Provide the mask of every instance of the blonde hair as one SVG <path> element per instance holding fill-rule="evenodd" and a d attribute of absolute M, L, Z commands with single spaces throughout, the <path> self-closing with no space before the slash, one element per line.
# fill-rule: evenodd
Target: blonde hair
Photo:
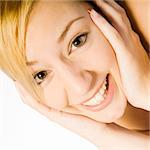
<path fill-rule="evenodd" d="M 26 32 L 28 22 L 31 11 L 35 2 L 30 0 L 23 1 L 19 0 L 21 1 L 0 1 L 0 69 L 8 75 L 11 79 L 15 80 L 21 84 L 33 97 L 39 100 L 41 99 L 41 94 L 40 90 L 33 79 L 32 75 L 30 74 L 26 64 L 25 48 L 25 44 Z"/>

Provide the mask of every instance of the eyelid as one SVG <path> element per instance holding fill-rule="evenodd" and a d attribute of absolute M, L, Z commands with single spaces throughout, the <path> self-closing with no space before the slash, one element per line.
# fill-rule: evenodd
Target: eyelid
<path fill-rule="evenodd" d="M 89 32 L 87 31 L 85 32 L 80 32 L 75 35 L 71 40 L 69 43 L 68 48 L 70 53 L 70 51 L 71 45 L 76 38 L 82 35 L 86 35 L 87 36 L 86 39 L 87 40 L 87 39 Z M 33 73 L 32 74 L 33 78 L 35 79 L 35 78 L 38 73 L 46 71 L 47 73 L 47 77 L 49 75 L 51 71 L 42 69 L 41 69 L 37 71 L 36 71 Z M 39 85 L 43 82 L 45 82 L 43 81 L 47 78 L 46 76 L 44 80 L 43 78 L 43 80 Z M 85 41 L 85 42 L 86 42 L 86 41 Z"/>
<path fill-rule="evenodd" d="M 35 79 L 35 77 L 38 73 L 44 71 L 42 70 L 37 70 L 39 71 L 34 71 L 36 72 L 32 73 L 33 78 Z"/>
<path fill-rule="evenodd" d="M 34 72 L 32 75 L 34 79 L 38 86 L 39 85 L 40 86 L 44 81 L 47 77 L 47 75 L 48 77 L 50 73 L 51 75 L 51 71 L 47 70 L 39 70 L 41 71 L 37 70 L 39 71 Z M 46 72 L 47 74 L 45 78 L 39 83 L 37 83 L 35 79 L 37 74 L 41 72 Z"/>
<path fill-rule="evenodd" d="M 48 72 L 52 72 L 52 71 L 44 69 L 39 69 L 38 71 L 38 68 L 36 72 L 35 70 L 33 74 L 32 72 L 32 75 L 33 77 L 40 72 L 44 72 L 44 71 Z"/>
<path fill-rule="evenodd" d="M 81 32 L 83 33 L 79 32 L 81 33 L 77 33 L 72 39 L 69 43 L 68 50 L 69 48 L 69 54 L 70 52 L 71 45 L 73 42 L 78 36 L 85 35 L 87 36 L 89 32 Z"/>

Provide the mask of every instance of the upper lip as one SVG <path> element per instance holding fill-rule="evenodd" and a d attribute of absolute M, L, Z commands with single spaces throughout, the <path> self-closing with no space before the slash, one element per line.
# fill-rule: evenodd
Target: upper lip
<path fill-rule="evenodd" d="M 91 97 L 87 99 L 82 102 L 81 101 L 81 105 L 93 98 L 102 86 L 104 82 L 104 81 L 106 78 L 108 74 L 107 74 L 103 81 L 100 85 L 99 87 L 98 85 L 98 87 L 94 93 L 93 93 Z"/>

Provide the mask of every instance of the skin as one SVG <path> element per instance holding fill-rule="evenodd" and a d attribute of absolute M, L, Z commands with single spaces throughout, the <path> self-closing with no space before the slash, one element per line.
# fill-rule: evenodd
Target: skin
<path fill-rule="evenodd" d="M 131 26 L 124 10 L 118 5 L 117 6 L 115 2 L 109 0 L 109 4 L 98 0 L 96 1 L 98 5 L 109 19 L 112 23 L 114 27 L 111 26 L 102 16 L 92 17 L 93 20 L 98 27 L 103 33 L 108 40 L 110 42 L 114 49 L 119 63 L 119 67 L 123 84 L 123 89 L 125 93 L 128 98 L 128 102 L 132 105 L 128 105 L 123 118 L 115 123 L 116 123 L 127 128 L 133 129 L 137 129 L 137 124 L 139 129 L 143 129 L 148 130 L 149 128 L 149 114 L 147 111 L 143 111 L 145 110 L 150 110 L 149 106 L 149 88 L 150 78 L 149 74 L 150 66 L 150 62 L 148 57 L 139 39 L 139 37 L 131 28 Z M 141 120 L 140 123 L 140 128 L 139 127 L 139 121 L 137 120 Z M 134 23 L 138 22 L 137 18 L 135 18 L 136 22 Z M 145 109 L 143 110 L 137 108 L 140 108 Z M 132 16 L 130 13 L 129 17 Z M 144 8 L 141 9 L 144 10 Z"/>
<path fill-rule="evenodd" d="M 129 1 L 131 0 L 126 0 L 125 2 L 129 11 L 130 11 L 130 13 L 134 18 L 134 22 L 135 20 L 134 24 L 138 29 L 140 35 L 140 31 L 142 35 L 143 33 L 143 38 L 145 39 L 148 44 L 150 44 L 150 32 L 149 28 L 150 20 L 149 18 L 148 20 L 150 12 L 149 8 L 150 6 L 150 2 L 147 0 L 135 0 Z M 150 47 L 146 46 L 144 46 L 148 48 L 147 49 Z M 140 17 L 140 22 L 139 20 Z"/>
<path fill-rule="evenodd" d="M 59 110 L 68 111 L 72 113 L 80 114 L 91 118 L 95 120 L 107 123 L 109 122 L 113 122 L 121 117 L 124 113 L 126 106 L 127 101 L 123 93 L 120 88 L 121 83 L 116 59 L 115 54 L 112 48 L 102 33 L 98 29 L 92 21 L 89 16 L 87 10 L 90 6 L 84 3 L 76 3 L 72 2 L 66 3 L 65 2 L 59 3 L 55 3 L 39 2 L 33 10 L 30 19 L 27 31 L 26 44 L 26 53 L 28 61 L 39 61 L 34 65 L 30 66 L 31 72 L 33 73 L 38 71 L 45 70 L 49 72 L 47 76 L 40 85 L 44 93 L 45 98 L 43 103 L 52 108 Z M 113 82 L 115 86 L 115 90 L 112 102 L 106 108 L 102 110 L 97 112 L 93 112 L 84 108 L 81 103 L 93 95 L 104 80 L 108 72 L 110 73 L 113 79 Z M 85 32 L 89 32 L 87 39 L 84 45 L 80 47 L 76 48 L 69 54 L 68 44 L 76 34 Z M 62 32 L 68 22 L 72 20 L 82 16 L 84 16 L 84 18 L 77 21 L 72 25 L 65 39 L 60 43 L 57 41 L 59 36 Z M 67 13 L 64 16 L 63 12 Z"/>
<path fill-rule="evenodd" d="M 146 0 L 141 1 L 139 0 L 135 0 L 129 1 L 131 0 L 126 0 L 124 5 L 123 5 L 124 7 L 128 13 L 128 17 L 133 16 L 129 19 L 131 20 L 135 20 L 133 21 L 132 22 L 133 26 L 137 27 L 135 31 L 139 34 L 142 44 L 145 48 L 146 49 L 148 50 L 149 49 L 150 41 L 150 32 L 149 28 L 150 20 L 149 18 L 148 20 L 150 12 L 149 8 L 150 6 L 150 1 Z M 141 121 L 142 122 L 147 119 L 148 125 L 147 129 L 149 129 L 149 112 L 146 111 L 143 113 L 147 115 L 143 115 L 144 119 L 140 119 Z M 137 116 L 137 123 L 139 119 Z M 150 55 L 150 50 L 149 53 Z M 140 21 L 139 19 L 140 17 Z M 140 116 L 139 114 L 138 116 Z M 137 113 L 137 110 L 136 111 Z"/>
<path fill-rule="evenodd" d="M 35 109 L 51 120 L 56 122 L 69 129 L 90 141 L 99 147 L 106 150 L 111 148 L 112 149 L 118 150 L 122 149 L 122 146 L 126 145 L 126 149 L 137 148 L 148 149 L 149 140 L 147 136 L 139 133 L 132 130 L 128 130 L 129 126 L 133 128 L 130 129 L 136 129 L 135 126 L 129 125 L 129 122 L 135 118 L 139 118 L 137 123 L 142 122 L 143 113 L 139 108 L 149 110 L 146 104 L 147 100 L 145 96 L 147 91 L 141 91 L 141 87 L 148 87 L 144 89 L 149 89 L 149 87 L 143 78 L 135 81 L 134 75 L 138 75 L 142 76 L 145 74 L 145 70 L 149 70 L 147 63 L 141 65 L 139 59 L 142 58 L 148 62 L 148 60 L 141 45 L 137 35 L 135 35 L 132 31 L 124 14 L 116 4 L 109 2 L 110 7 L 104 2 L 97 0 L 98 5 L 109 18 L 117 28 L 115 33 L 113 27 L 109 25 L 107 21 L 103 17 L 98 15 L 94 18 L 93 11 L 90 12 L 90 16 L 93 22 L 87 24 L 90 26 L 91 32 L 95 33 L 93 38 L 95 38 L 95 43 L 92 43 L 91 47 L 95 44 L 94 50 L 97 55 L 93 55 L 93 48 L 91 54 L 89 49 L 80 53 L 77 48 L 71 55 L 67 56 L 65 52 L 60 51 L 59 47 L 55 41 L 50 41 L 55 39 L 52 33 L 53 38 L 50 38 L 51 33 L 47 36 L 49 29 L 44 34 L 43 38 L 40 37 L 44 31 L 38 32 L 41 28 L 41 26 L 44 21 L 44 16 L 46 16 L 50 13 L 46 13 L 43 17 L 38 16 L 38 6 L 40 7 L 40 13 L 47 10 L 45 5 L 44 9 L 42 9 L 41 5 L 37 5 L 32 13 L 29 23 L 27 34 L 27 55 L 29 60 L 38 58 L 40 62 L 47 63 L 47 68 L 51 68 L 55 72 L 53 82 L 59 81 L 58 83 L 62 90 L 65 86 L 65 92 L 71 96 L 67 99 L 67 103 L 69 106 L 62 102 L 60 106 L 55 100 L 55 105 L 49 102 L 50 99 L 45 99 L 44 103 L 37 102 L 20 84 L 16 82 L 17 87 L 22 97 L 23 102 Z M 81 108 L 78 104 L 81 101 L 77 99 L 74 101 L 76 94 L 80 96 L 88 95 L 86 92 L 100 82 L 107 72 L 110 72 L 116 84 L 116 92 L 120 96 L 118 101 L 123 103 L 117 103 L 117 96 L 115 99 L 115 104 L 111 103 L 109 106 L 112 111 L 104 118 L 100 112 L 92 114 Z M 132 85 L 128 86 L 122 75 L 120 78 L 118 68 L 121 70 L 125 60 L 132 61 L 133 64 L 123 69 L 127 72 L 127 77 L 133 81 L 137 85 L 133 90 Z M 90 84 L 94 86 L 88 86 L 89 82 L 86 81 L 93 81 L 90 72 L 95 71 L 95 76 L 97 77 L 94 83 Z M 103 56 L 103 59 L 107 60 L 106 58 L 109 57 L 107 64 L 104 64 L 100 57 L 99 50 Z M 123 25 L 121 20 L 118 24 L 122 26 L 116 26 L 118 22 L 118 16 L 124 18 L 125 21 Z M 107 124 L 101 122 L 110 122 L 114 120 L 114 123 L 121 122 L 119 126 L 113 123 Z M 39 56 L 39 52 L 43 57 L 43 47 L 42 42 L 44 45 L 45 59 Z M 117 65 L 114 51 L 118 60 L 122 60 L 117 67 Z M 49 82 L 42 84 L 43 92 L 46 85 L 49 85 Z M 137 56 L 132 52 L 135 48 L 138 51 Z M 130 30 L 129 34 L 125 32 L 126 26 Z M 46 19 L 46 23 L 43 29 L 46 29 L 46 25 L 51 19 L 49 20 Z M 96 45 L 97 38 L 99 43 L 102 39 L 102 44 Z M 54 45 L 54 51 L 49 51 L 52 45 Z M 108 45 L 104 52 L 100 47 L 106 48 L 107 43 Z M 116 43 L 116 36 L 117 38 L 118 47 L 115 47 Z M 80 15 L 80 11 L 84 9 L 82 4 L 82 9 L 77 11 Z M 127 39 L 124 38 L 126 37 L 118 38 L 123 35 L 126 35 Z M 120 107 L 117 112 L 113 108 L 118 109 L 114 107 Z M 123 92 L 121 91 L 122 87 L 127 90 Z M 85 58 L 91 61 L 85 63 Z M 127 100 L 132 104 L 126 105 Z M 121 86 L 121 79 L 125 82 Z M 109 112 L 109 110 L 105 108 L 105 113 Z M 68 6 L 69 13 L 70 15 L 73 8 L 70 11 Z M 63 25 L 63 22 L 58 30 L 59 31 Z M 55 4 L 55 7 L 52 7 L 53 10 L 57 8 Z M 125 98 L 124 92 L 129 99 Z M 144 98 L 140 101 L 139 96 Z M 37 49 L 35 53 L 32 48 Z M 92 61 L 92 56 L 94 56 L 94 62 Z M 93 63 L 97 61 L 102 64 Z M 72 78 L 65 78 L 66 75 Z M 141 128 L 142 129 L 147 129 L 145 126 Z M 136 72 L 137 67 L 140 72 Z M 34 23 L 38 20 L 39 24 Z M 84 70 L 90 70 L 88 73 Z M 97 56 L 100 58 L 96 61 Z M 38 24 L 40 28 L 37 30 Z M 133 50 L 132 44 L 135 46 Z M 120 46 L 120 50 L 116 49 Z M 84 57 L 80 55 L 84 53 Z M 33 72 L 34 68 L 30 68 Z M 122 117 L 122 115 L 125 110 L 125 113 Z M 67 69 L 65 71 L 61 68 Z M 70 112 L 68 114 L 64 111 Z M 113 13 L 117 14 L 112 16 Z M 133 99 L 130 98 L 134 95 Z M 84 8 L 87 8 L 84 4 Z M 111 45 L 108 44 L 108 40 Z M 107 57 L 104 54 L 109 55 Z M 129 80 L 127 83 L 131 83 Z M 123 128 L 123 122 L 125 128 Z M 74 12 L 71 16 L 76 13 Z M 89 17 L 87 14 L 86 12 L 86 16 Z M 62 17 L 60 17 L 60 22 Z M 96 26 L 92 23 L 94 22 Z M 47 38 L 52 40 L 47 40 Z M 114 48 L 113 52 L 112 46 Z M 62 50 L 63 45 L 61 47 Z M 79 87 L 76 83 L 78 83 Z M 49 93 L 44 95 L 48 95 Z"/>

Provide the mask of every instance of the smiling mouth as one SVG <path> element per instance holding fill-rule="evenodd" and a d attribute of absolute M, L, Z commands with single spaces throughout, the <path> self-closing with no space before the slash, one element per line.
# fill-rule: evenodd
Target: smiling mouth
<path fill-rule="evenodd" d="M 109 101 L 110 103 L 113 96 L 114 90 L 111 80 L 112 80 L 112 79 L 108 73 L 104 81 L 103 82 L 103 83 L 97 93 L 90 99 L 82 103 L 81 105 L 87 109 L 94 111 L 97 111 L 102 109 L 106 107 L 109 103 Z"/>

